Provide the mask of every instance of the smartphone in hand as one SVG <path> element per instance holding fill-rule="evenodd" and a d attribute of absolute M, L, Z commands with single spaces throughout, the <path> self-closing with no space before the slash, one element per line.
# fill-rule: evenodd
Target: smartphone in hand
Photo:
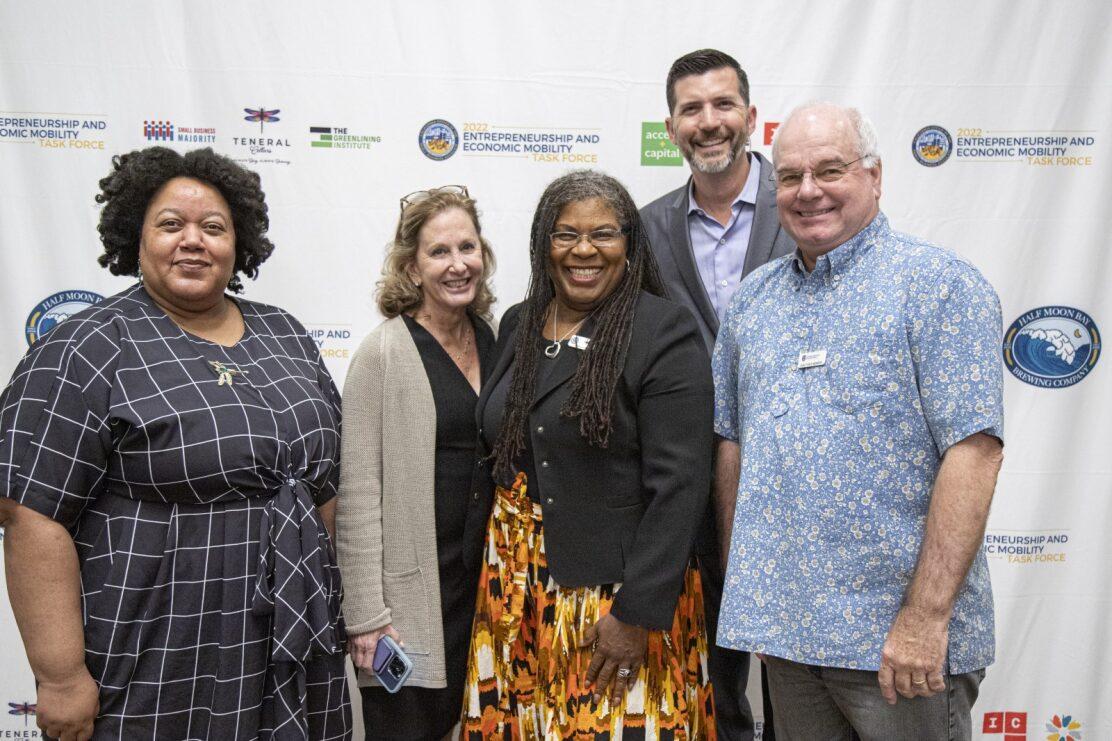
<path fill-rule="evenodd" d="M 395 694 L 401 687 L 410 674 L 413 667 L 412 662 L 405 654 L 397 643 L 387 635 L 382 635 L 377 642 L 372 662 L 372 671 L 387 691 Z"/>

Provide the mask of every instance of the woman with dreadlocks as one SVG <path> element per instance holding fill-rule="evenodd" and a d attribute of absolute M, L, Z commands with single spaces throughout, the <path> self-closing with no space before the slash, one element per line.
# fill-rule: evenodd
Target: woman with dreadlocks
<path fill-rule="evenodd" d="M 706 639 L 698 571 L 688 566 L 692 539 L 710 491 L 713 391 L 709 365 L 695 322 L 685 309 L 667 301 L 649 244 L 631 196 L 617 180 L 597 172 L 579 170 L 550 183 L 538 203 L 530 234 L 531 278 L 526 298 L 503 317 L 499 359 L 479 399 L 480 442 L 493 493 L 476 486 L 472 512 L 489 515 L 469 661 L 463 717 L 464 738 L 541 739 L 643 734 L 646 738 L 714 739 L 712 691 L 705 673 Z M 470 537 L 478 539 L 477 514 L 469 518 Z"/>

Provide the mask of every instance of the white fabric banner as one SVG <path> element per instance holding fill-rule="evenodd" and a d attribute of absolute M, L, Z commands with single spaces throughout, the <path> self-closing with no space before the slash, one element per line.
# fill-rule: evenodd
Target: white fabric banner
<path fill-rule="evenodd" d="M 859 0 L 760 3 L 566 2 L 558 6 L 511 2 L 451 3 L 135 2 L 6 2 L 0 6 L 0 370 L 5 380 L 30 343 L 55 322 L 130 283 L 97 267 L 97 180 L 109 172 L 111 155 L 159 143 L 180 150 L 209 145 L 260 173 L 267 194 L 276 251 L 245 295 L 289 310 L 311 329 L 341 387 L 350 354 L 378 319 L 371 297 L 402 194 L 444 184 L 466 184 L 483 210 L 483 228 L 497 255 L 497 314 L 521 298 L 526 287 L 528 226 L 544 184 L 573 167 L 598 167 L 620 178 L 642 204 L 683 183 L 688 173 L 662 133 L 665 76 L 673 58 L 700 47 L 716 47 L 734 55 L 749 74 L 759 121 L 753 147 L 768 155 L 774 126 L 798 103 L 817 98 L 859 106 L 880 131 L 884 181 L 882 206 L 895 228 L 924 236 L 971 259 L 999 291 L 1005 314 L 1006 458 L 986 536 L 996 597 L 998 662 L 990 668 L 974 713 L 975 731 L 987 739 L 1112 739 L 1112 652 L 1107 638 L 1112 587 L 1108 533 L 1112 528 L 1112 414 L 1112 383 L 1099 346 L 1112 315 L 1112 260 L 1102 244 L 1112 227 L 1108 138 L 1112 132 L 1112 6 L 1102 0 L 882 3 Z M 0 609 L 0 709 L 0 738 L 35 738 L 35 686 L 8 606 Z"/>

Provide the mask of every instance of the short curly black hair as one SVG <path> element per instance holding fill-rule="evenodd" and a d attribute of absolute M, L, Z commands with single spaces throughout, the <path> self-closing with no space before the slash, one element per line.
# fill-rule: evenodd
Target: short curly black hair
<path fill-rule="evenodd" d="M 257 276 L 258 268 L 273 252 L 274 246 L 266 235 L 269 225 L 268 210 L 258 175 L 207 147 L 182 154 L 166 147 L 151 147 L 112 157 L 113 171 L 99 182 L 100 192 L 94 199 L 104 205 L 98 227 L 104 251 L 97 261 L 114 275 L 139 275 L 139 247 L 144 219 L 149 202 L 165 183 L 176 177 L 190 177 L 209 184 L 220 192 L 230 208 L 235 234 L 235 263 L 228 289 L 238 293 L 243 289 L 239 273 L 253 279 Z"/>

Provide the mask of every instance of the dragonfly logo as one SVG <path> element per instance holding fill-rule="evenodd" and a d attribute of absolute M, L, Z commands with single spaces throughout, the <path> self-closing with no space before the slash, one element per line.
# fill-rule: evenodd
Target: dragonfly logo
<path fill-rule="evenodd" d="M 244 119 L 249 122 L 255 122 L 259 123 L 260 135 L 263 131 L 263 127 L 265 123 L 274 123 L 281 120 L 278 116 L 280 109 L 269 110 L 262 106 L 257 109 L 243 108 L 244 112 L 248 114 Z"/>

